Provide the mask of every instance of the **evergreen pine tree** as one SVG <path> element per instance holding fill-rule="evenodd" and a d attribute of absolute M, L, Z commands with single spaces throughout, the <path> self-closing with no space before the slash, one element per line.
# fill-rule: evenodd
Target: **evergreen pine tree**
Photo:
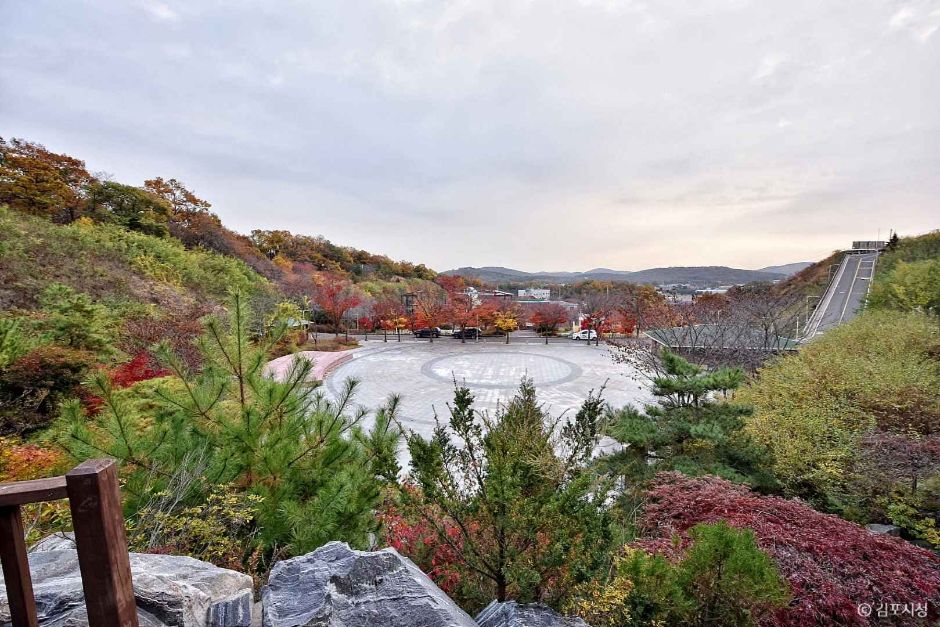
<path fill-rule="evenodd" d="M 351 409 L 357 383 L 348 380 L 339 400 L 332 402 L 310 384 L 313 363 L 298 357 L 284 377 L 277 380 L 264 374 L 267 350 L 285 331 L 271 333 L 263 346 L 250 344 L 243 298 L 235 294 L 228 321 L 210 318 L 199 344 L 205 363 L 199 371 L 192 371 L 164 345 L 155 350 L 160 360 L 173 374 L 151 388 L 112 390 L 105 375 L 96 376 L 90 386 L 103 400 L 103 410 L 92 420 L 86 419 L 77 401 L 65 406 L 62 444 L 77 458 L 106 455 L 119 459 L 126 473 L 125 491 L 132 511 L 172 485 L 176 504 L 198 501 L 221 486 L 232 486 L 261 497 L 256 515 L 257 531 L 268 552 L 303 553 L 332 540 L 343 540 L 360 547 L 367 547 L 369 534 L 377 530 L 373 513 L 383 485 L 397 476 L 395 457 L 398 439 L 395 398 L 376 413 L 374 427 L 367 432 L 361 427 L 367 412 Z M 181 487 L 178 476 L 202 478 Z"/>
<path fill-rule="evenodd" d="M 742 433 L 743 421 L 750 412 L 749 408 L 727 401 L 728 394 L 743 383 L 745 375 L 741 369 L 723 367 L 712 370 L 691 363 L 675 353 L 664 351 L 662 357 L 663 374 L 653 378 L 653 393 L 658 399 L 658 404 L 646 406 L 642 411 L 630 406 L 611 412 L 606 433 L 625 446 L 620 452 L 609 455 L 602 463 L 616 474 L 635 480 L 645 479 L 657 471 L 667 469 L 679 470 L 693 475 L 714 474 L 733 480 L 751 483 L 762 483 L 771 479 L 760 470 L 760 450 Z"/>
<path fill-rule="evenodd" d="M 532 381 L 524 379 L 516 396 L 493 417 L 474 410 L 474 398 L 469 389 L 457 386 L 447 425 L 439 425 L 429 440 L 415 434 L 409 435 L 413 486 L 402 491 L 406 506 L 434 529 L 440 541 L 458 556 L 457 568 L 481 597 L 476 602 L 512 597 L 521 601 L 554 601 L 571 584 L 591 577 L 603 567 L 611 540 L 609 523 L 603 503 L 608 492 L 584 464 L 597 442 L 603 407 L 599 395 L 591 394 L 571 425 L 559 430 L 537 401 Z"/>

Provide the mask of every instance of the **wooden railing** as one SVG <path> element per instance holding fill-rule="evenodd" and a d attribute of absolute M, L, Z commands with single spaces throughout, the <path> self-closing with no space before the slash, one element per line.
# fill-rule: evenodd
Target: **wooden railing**
<path fill-rule="evenodd" d="M 27 556 L 21 506 L 32 503 L 65 499 L 69 500 L 89 627 L 138 627 L 137 617 L 116 466 L 113 460 L 101 459 L 84 462 L 63 476 L 37 480 L 0 484 L 0 555 L 13 627 L 38 627 L 38 620 Z"/>

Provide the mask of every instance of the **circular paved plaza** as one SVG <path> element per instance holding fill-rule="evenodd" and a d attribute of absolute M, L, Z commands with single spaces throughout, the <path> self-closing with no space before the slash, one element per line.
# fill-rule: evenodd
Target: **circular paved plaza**
<path fill-rule="evenodd" d="M 351 352 L 351 359 L 336 368 L 326 376 L 325 385 L 328 394 L 335 398 L 345 379 L 352 377 L 361 381 L 355 402 L 369 411 L 381 406 L 392 393 L 401 396 L 399 417 L 404 427 L 428 437 L 433 429 L 435 411 L 443 423 L 448 417 L 447 403 L 453 399 L 454 381 L 471 389 L 478 409 L 491 412 L 513 395 L 523 377 L 530 377 L 536 386 L 538 398 L 553 416 L 576 411 L 590 390 L 605 386 L 604 397 L 611 406 L 618 407 L 628 403 L 640 405 L 651 400 L 649 393 L 635 378 L 629 366 L 614 362 L 607 347 L 573 342 L 569 344 L 507 344 L 496 342 L 462 344 L 456 340 L 443 338 L 434 342 L 388 343 L 371 341 Z"/>

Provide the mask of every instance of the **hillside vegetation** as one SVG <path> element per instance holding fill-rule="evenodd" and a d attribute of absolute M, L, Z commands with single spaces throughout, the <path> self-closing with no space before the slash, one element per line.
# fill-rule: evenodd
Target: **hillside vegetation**
<path fill-rule="evenodd" d="M 432 278 L 435 273 L 422 265 L 392 260 L 385 256 L 333 243 L 323 237 L 295 234 L 282 230 L 255 230 L 248 236 L 236 233 L 225 227 L 218 216 L 210 211 L 211 203 L 199 197 L 176 179 L 157 177 L 146 181 L 139 187 L 98 178 L 88 172 L 83 161 L 75 157 L 54 153 L 43 146 L 20 139 L 5 140 L 0 137 L 0 205 L 6 204 L 15 211 L 46 218 L 59 223 L 69 223 L 83 217 L 99 222 L 118 225 L 130 230 L 160 237 L 172 237 L 188 248 L 203 248 L 242 260 L 260 274 L 279 283 L 290 282 L 296 274 L 318 271 L 333 271 L 355 278 Z"/>
<path fill-rule="evenodd" d="M 821 296 L 829 282 L 833 267 L 841 262 L 844 252 L 836 251 L 824 259 L 810 265 L 789 277 L 785 280 L 776 285 L 776 289 L 782 296 Z"/>
<path fill-rule="evenodd" d="M 146 304 L 165 306 L 202 303 L 217 304 L 233 289 L 249 293 L 272 288 L 270 283 L 241 260 L 201 248 L 186 249 L 181 242 L 172 238 L 161 238 L 132 231 L 117 225 L 97 223 L 85 218 L 66 225 L 2 208 L 0 216 L 0 310 L 29 310 L 38 308 L 40 296 L 49 285 L 60 283 L 115 308 Z"/>
<path fill-rule="evenodd" d="M 23 140 L 0 140 L 0 434 L 25 434 L 48 425 L 62 400 L 83 392 L 81 382 L 98 370 L 131 369 L 130 379 L 160 371 L 152 349 L 165 341 L 193 367 L 203 359 L 194 343 L 203 331 L 202 319 L 209 314 L 221 315 L 232 294 L 239 294 L 244 304 L 242 320 L 254 335 L 270 330 L 277 320 L 298 319 L 305 302 L 308 317 L 338 326 L 346 312 L 365 301 L 368 293 L 398 298 L 391 285 L 413 286 L 435 275 L 425 267 L 330 243 L 326 238 L 257 230 L 246 236 L 228 230 L 206 202 L 175 179 L 153 178 L 139 188 L 92 175 L 81 160 Z M 289 352 L 306 341 L 306 335 L 295 331 L 272 349 L 274 355 Z"/>
<path fill-rule="evenodd" d="M 866 310 L 854 320 L 830 331 L 793 354 L 773 361 L 759 371 L 758 376 L 736 395 L 736 401 L 753 406 L 754 412 L 747 425 L 748 434 L 769 450 L 773 471 L 787 494 L 808 499 L 819 507 L 856 520 L 894 523 L 921 541 L 940 548 L 940 323 L 936 314 L 940 295 L 940 233 L 935 232 L 916 237 L 895 240 L 880 259 Z M 813 285 L 812 274 L 821 277 L 824 262 L 809 270 L 802 285 Z"/>
<path fill-rule="evenodd" d="M 869 299 L 869 305 L 874 308 L 884 309 L 925 311 L 935 313 L 940 312 L 940 231 L 934 231 L 917 237 L 906 238 L 892 241 L 887 251 L 879 259 L 876 271 L 876 276 Z"/>

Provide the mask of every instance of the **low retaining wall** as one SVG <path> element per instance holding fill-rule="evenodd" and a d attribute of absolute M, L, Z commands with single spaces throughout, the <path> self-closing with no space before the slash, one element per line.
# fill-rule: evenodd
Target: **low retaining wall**
<path fill-rule="evenodd" d="M 329 372 L 352 358 L 351 351 L 326 352 L 322 351 L 303 351 L 283 356 L 270 361 L 265 367 L 265 374 L 281 381 L 286 375 L 296 357 L 303 357 L 309 359 L 314 363 L 313 378 L 322 381 Z"/>

